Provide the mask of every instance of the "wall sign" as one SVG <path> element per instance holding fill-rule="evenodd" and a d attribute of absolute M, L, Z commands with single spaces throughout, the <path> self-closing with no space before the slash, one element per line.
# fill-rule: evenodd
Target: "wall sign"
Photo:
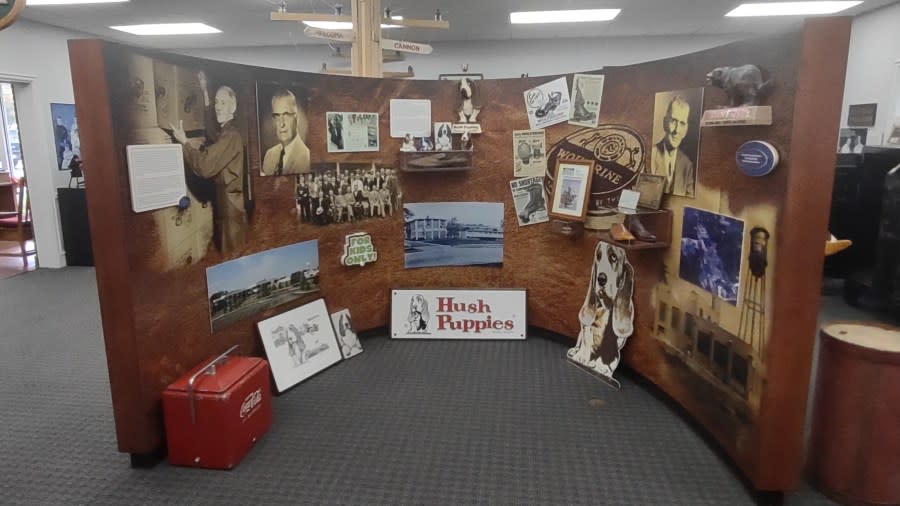
<path fill-rule="evenodd" d="M 26 0 L 0 0 L 0 31 L 14 23 L 21 12 L 25 8 Z"/>
<path fill-rule="evenodd" d="M 759 177 L 764 176 L 772 172 L 777 166 L 780 160 L 778 150 L 771 144 L 764 141 L 753 140 L 745 143 L 737 150 L 736 157 L 736 162 L 739 169 L 745 174 L 752 177 Z"/>
<path fill-rule="evenodd" d="M 875 126 L 877 109 L 877 103 L 872 103 L 868 104 L 858 104 L 850 105 L 848 112 L 847 126 L 854 127 L 871 127 Z"/>
<path fill-rule="evenodd" d="M 481 340 L 526 339 L 526 290 L 422 290 L 392 290 L 391 319 L 391 334 L 393 339 L 464 339 Z"/>
<path fill-rule="evenodd" d="M 345 238 L 344 252 L 341 258 L 341 264 L 345 266 L 364 266 L 368 263 L 374 263 L 377 259 L 377 253 L 372 242 L 371 236 L 367 233 L 362 232 L 348 235 Z"/>

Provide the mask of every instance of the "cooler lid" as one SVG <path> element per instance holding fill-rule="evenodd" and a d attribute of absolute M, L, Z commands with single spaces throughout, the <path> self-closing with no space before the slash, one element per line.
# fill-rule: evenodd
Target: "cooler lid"
<path fill-rule="evenodd" d="M 264 361 L 257 357 L 232 356 L 234 357 L 227 357 L 205 373 L 198 375 L 194 383 L 194 393 L 217 394 L 224 393 Z M 189 379 L 214 359 L 210 358 L 201 363 L 169 386 L 168 390 L 187 392 Z"/>

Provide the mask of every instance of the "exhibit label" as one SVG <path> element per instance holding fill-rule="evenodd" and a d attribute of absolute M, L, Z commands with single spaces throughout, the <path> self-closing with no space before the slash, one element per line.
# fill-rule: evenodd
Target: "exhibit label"
<path fill-rule="evenodd" d="M 304 34 L 310 37 L 315 38 L 335 41 L 352 43 L 356 39 L 353 30 L 329 30 L 316 28 L 307 26 L 304 30 Z"/>
<path fill-rule="evenodd" d="M 419 54 L 431 54 L 433 50 L 432 46 L 422 43 L 394 40 L 381 38 L 381 44 L 383 49 Z"/>
<path fill-rule="evenodd" d="M 471 339 L 475 340 L 526 339 L 526 290 L 416 290 L 392 290 L 391 329 L 392 339 Z"/>
<path fill-rule="evenodd" d="M 777 166 L 779 162 L 779 154 L 776 148 L 771 144 L 764 141 L 755 140 L 744 143 L 738 150 L 736 154 L 736 162 L 739 169 L 745 174 L 752 177 L 759 177 L 764 176 L 772 172 Z"/>

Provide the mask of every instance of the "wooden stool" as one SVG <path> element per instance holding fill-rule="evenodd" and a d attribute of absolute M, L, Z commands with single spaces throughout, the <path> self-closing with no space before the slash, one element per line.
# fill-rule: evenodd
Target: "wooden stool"
<path fill-rule="evenodd" d="M 812 482 L 826 495 L 845 504 L 900 504 L 900 329 L 880 324 L 860 322 L 837 322 L 824 325 L 820 331 L 820 347 L 809 461 Z"/>

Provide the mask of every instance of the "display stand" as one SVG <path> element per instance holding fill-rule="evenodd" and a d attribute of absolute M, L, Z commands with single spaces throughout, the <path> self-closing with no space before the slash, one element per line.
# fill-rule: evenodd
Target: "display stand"
<path fill-rule="evenodd" d="M 620 208 L 610 208 L 610 211 L 629 216 L 637 216 L 648 231 L 656 235 L 658 241 L 648 242 L 636 240 L 626 242 L 616 241 L 611 235 L 609 230 L 601 230 L 596 233 L 601 241 L 607 242 L 628 250 L 667 249 L 671 243 L 673 216 L 672 211 L 665 209 L 656 210 L 641 208 L 633 210 Z"/>
<path fill-rule="evenodd" d="M 473 165 L 473 151 L 463 150 L 454 150 L 450 151 L 429 151 L 425 152 L 403 151 L 400 152 L 400 167 L 402 171 L 409 172 L 443 172 L 466 171 L 470 170 Z"/>

